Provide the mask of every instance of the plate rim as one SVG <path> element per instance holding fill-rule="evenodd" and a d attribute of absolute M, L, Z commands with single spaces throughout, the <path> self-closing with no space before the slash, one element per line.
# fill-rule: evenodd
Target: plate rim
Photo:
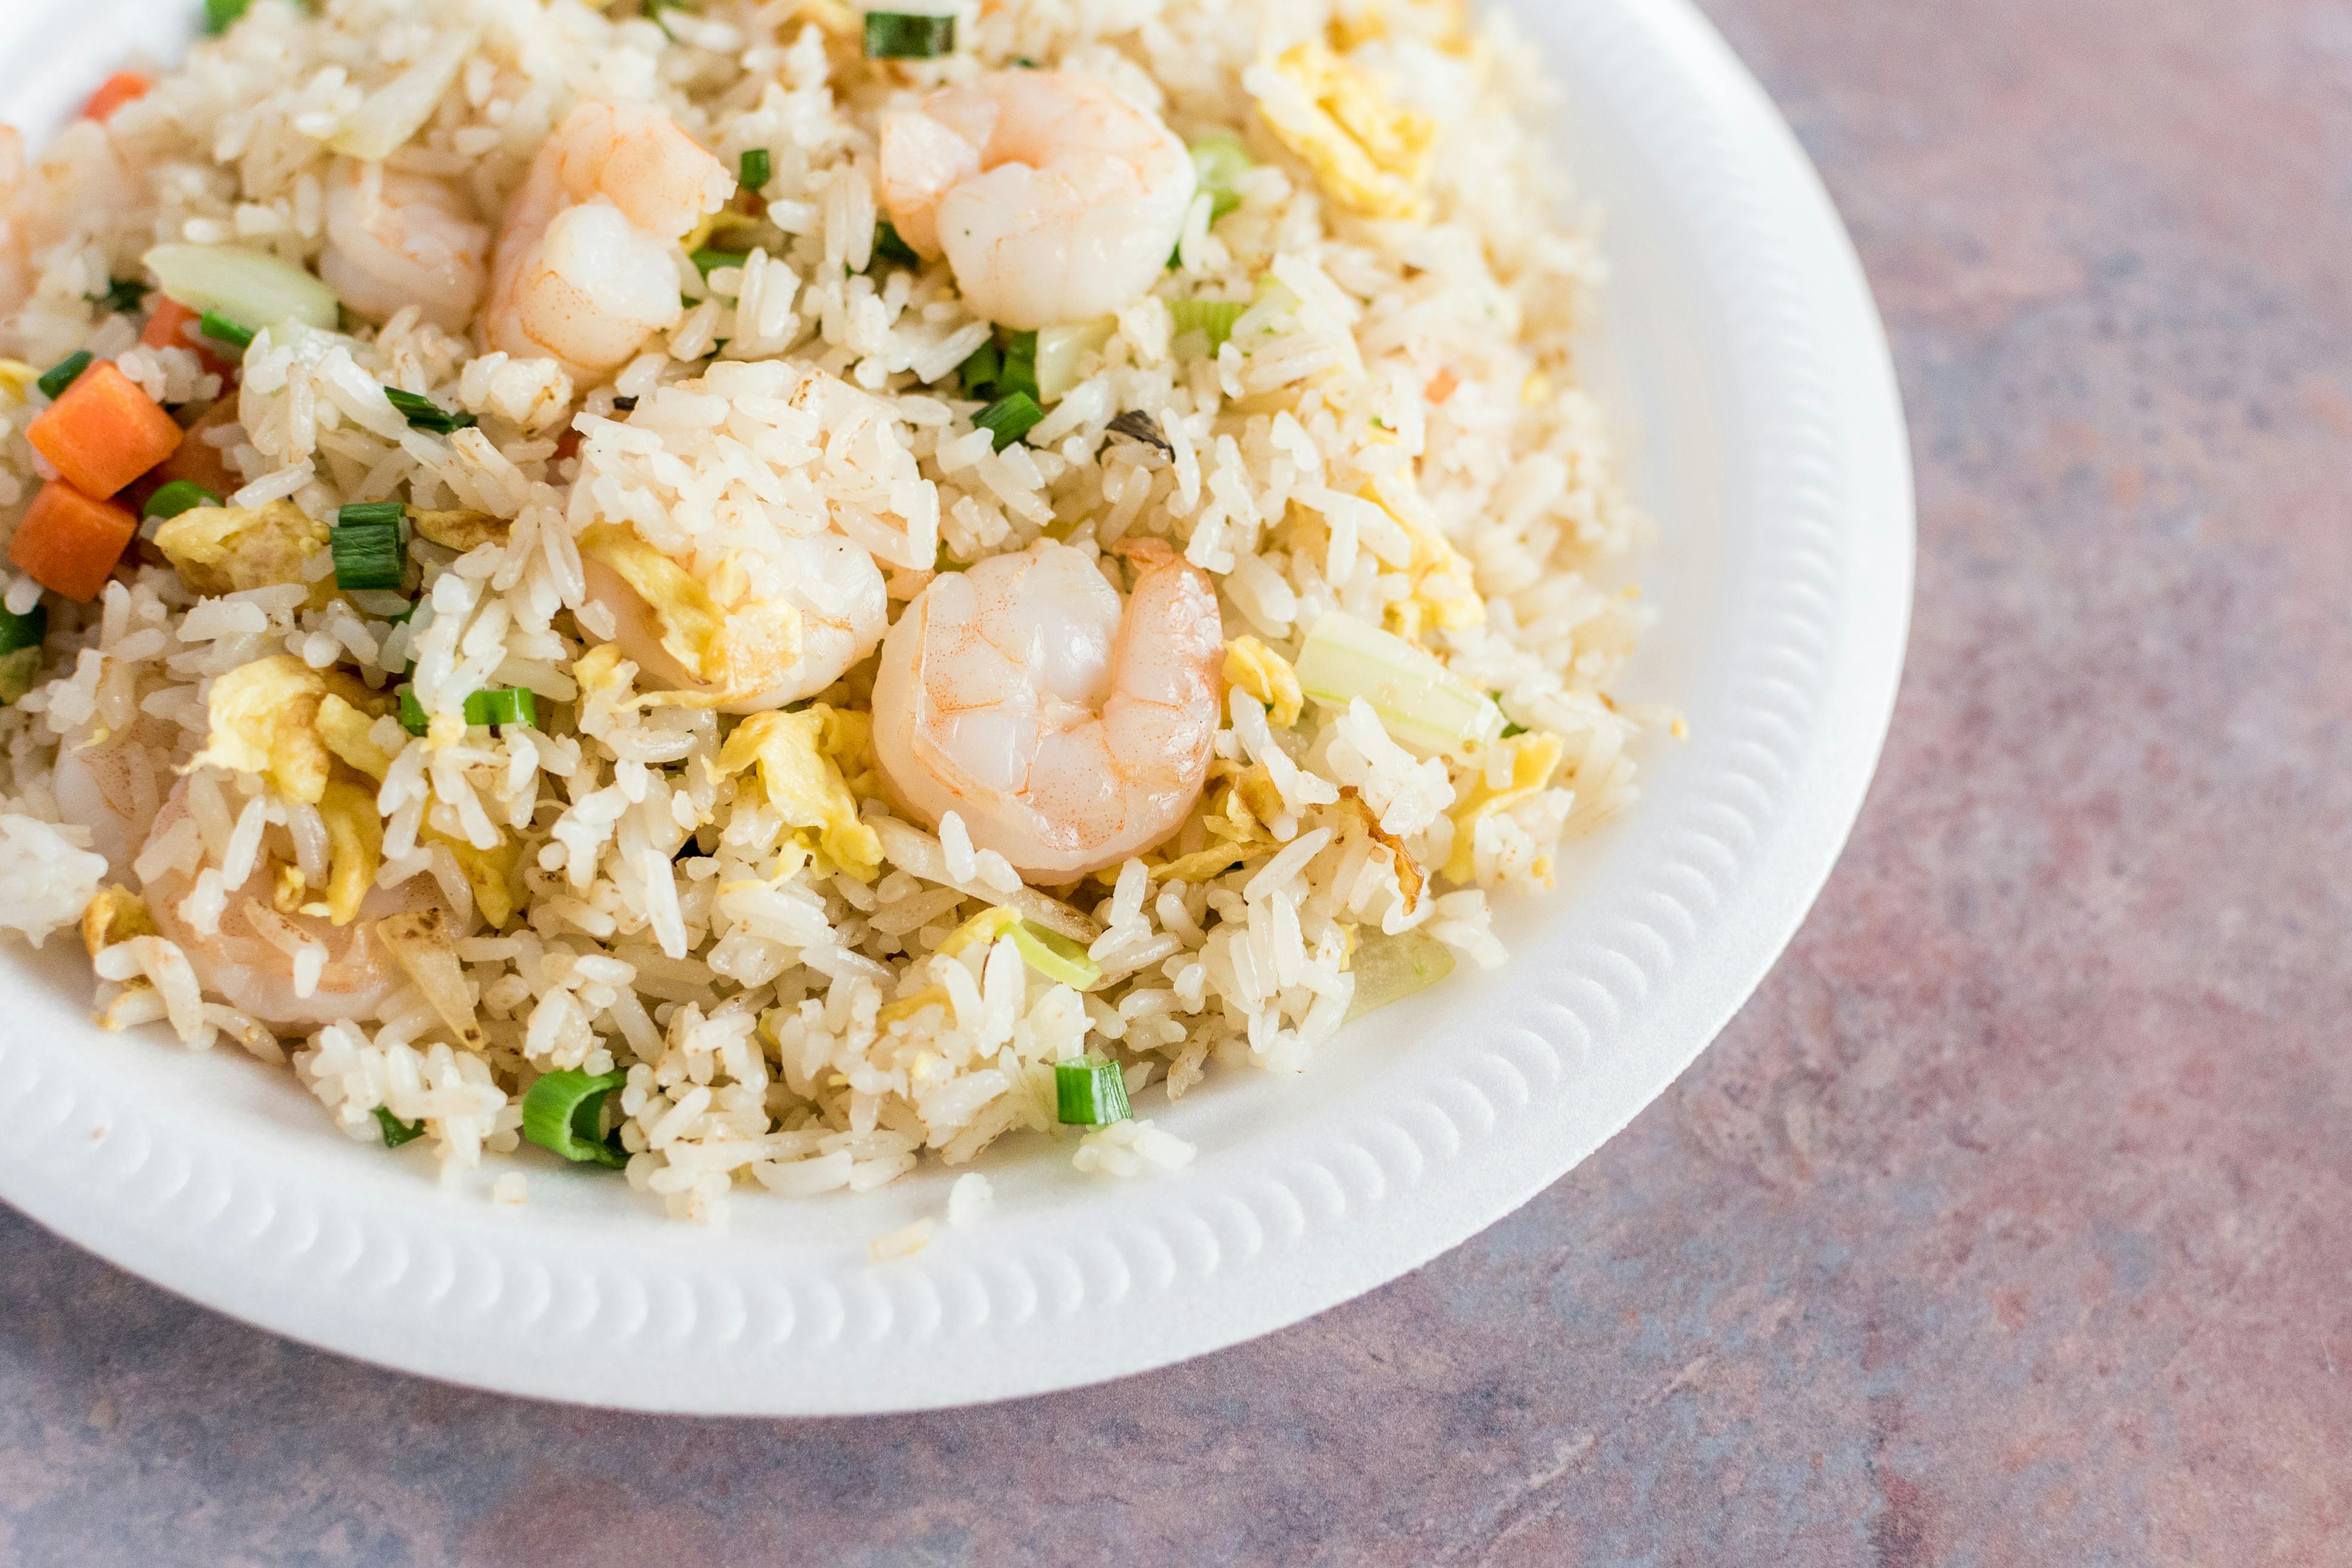
<path fill-rule="evenodd" d="M 1815 640 L 1817 690 L 1775 663 L 1759 670 L 1752 766 L 1652 879 L 1642 910 L 1577 942 L 1546 977 L 1478 1012 L 1486 1048 L 1419 1085 L 1426 1098 L 1400 1109 L 1342 1091 L 1318 1139 L 1249 1167 L 1247 1183 L 1185 1197 L 1181 1182 L 1140 1185 L 1120 1232 L 1053 1241 L 1035 1221 L 991 1228 L 992 1245 L 878 1267 L 833 1257 L 803 1280 L 692 1247 L 691 1232 L 632 1241 L 628 1269 L 564 1253 L 586 1231 L 558 1213 L 523 1229 L 486 1205 L 301 1190 L 299 1173 L 226 1153 L 106 1096 L 104 1079 L 16 1030 L 0 1037 L 0 1112 L 30 1133 L 0 1152 L 0 1196 L 57 1234 L 162 1287 L 277 1333 L 400 1371 L 513 1394 L 614 1407 L 711 1415 L 876 1414 L 986 1403 L 1097 1383 L 1185 1360 L 1287 1326 L 1402 1275 L 1468 1239 L 1561 1177 L 1656 1098 L 1715 1037 L 1784 950 L 1837 861 L 1871 781 L 1893 712 L 1912 606 L 1916 519 L 1907 436 L 1887 340 L 1857 256 L 1822 183 L 1778 110 L 1690 0 L 1570 0 L 1600 40 L 1696 101 L 1697 117 L 1662 135 L 1663 161 L 1720 160 L 1717 220 L 1758 243 L 1759 342 L 1790 357 L 1776 395 L 1810 423 L 1785 471 L 1756 479 L 1840 549 L 1801 534 L 1748 607 Z M 518 1356 L 517 1334 L 649 1356 L 583 1393 L 566 1385 L 567 1355 Z M 1585 1123 L 1539 1117 L 1570 1089 L 1625 1108 Z M 865 1370 L 807 1372 L 797 1352 L 887 1346 L 891 1355 L 836 1358 Z M 1671 988 L 1655 980 L 1699 932 L 1723 940 Z M 993 1353 L 1053 1331 L 1057 1359 Z M 1765 821 L 1801 784 L 1801 808 Z M 103 27 L 84 20 L 83 53 Z"/>

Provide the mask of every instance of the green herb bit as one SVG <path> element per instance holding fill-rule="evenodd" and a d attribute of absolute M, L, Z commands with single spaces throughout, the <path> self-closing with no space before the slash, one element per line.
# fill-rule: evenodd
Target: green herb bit
<path fill-rule="evenodd" d="M 205 310 L 196 323 L 199 335 L 226 344 L 241 351 L 249 348 L 257 334 L 254 331 L 215 310 Z"/>
<path fill-rule="evenodd" d="M 1055 1063 L 1058 1120 L 1064 1125 L 1105 1126 L 1129 1119 L 1133 1113 L 1118 1063 L 1091 1053 L 1084 1057 Z"/>
<path fill-rule="evenodd" d="M 430 718 L 415 694 L 413 685 L 404 684 L 396 691 L 400 722 L 407 732 L 415 736 L 423 736 L 428 733 L 430 727 Z"/>
<path fill-rule="evenodd" d="M 771 155 L 766 149 L 751 149 L 741 153 L 739 162 L 739 184 L 743 189 L 755 195 L 763 189 L 772 177 Z"/>
<path fill-rule="evenodd" d="M 396 1149 L 424 1135 L 425 1129 L 422 1121 L 411 1123 L 400 1121 L 386 1109 L 379 1105 L 373 1112 L 381 1129 L 383 1144 L 389 1149 Z"/>
<path fill-rule="evenodd" d="M 89 302 L 102 306 L 112 314 L 129 314 L 137 310 L 152 289 L 147 284 L 135 279 L 112 279 L 104 293 L 86 296 Z"/>
<path fill-rule="evenodd" d="M 250 4 L 250 0 L 205 0 L 205 26 L 207 33 L 215 36 L 225 32 L 244 16 Z"/>
<path fill-rule="evenodd" d="M 1045 412 L 1034 397 L 1025 393 L 1014 392 L 998 399 L 972 417 L 975 426 L 990 431 L 994 438 L 995 450 L 1001 451 L 1021 440 L 1045 418 Z"/>
<path fill-rule="evenodd" d="M 478 426 L 478 417 L 472 414 L 444 409 L 428 398 L 397 388 L 387 387 L 384 394 L 394 408 L 402 415 L 411 427 L 433 433 L 446 434 Z"/>
<path fill-rule="evenodd" d="M 224 504 L 223 498 L 190 480 L 173 480 L 159 488 L 150 496 L 142 509 L 142 517 L 168 519 L 197 508 L 218 507 Z"/>
<path fill-rule="evenodd" d="M 619 1069 L 594 1077 L 576 1069 L 565 1069 L 541 1076 L 525 1094 L 522 1114 L 522 1131 L 524 1138 L 575 1163 L 593 1163 L 617 1169 L 626 1165 L 629 1157 L 615 1137 L 605 1137 L 600 1129 L 605 1099 L 626 1083 L 626 1074 Z"/>
<path fill-rule="evenodd" d="M 464 715 L 468 726 L 514 726 L 537 727 L 535 695 L 527 688 L 504 688 L 476 691 L 467 697 L 464 705 Z"/>
<path fill-rule="evenodd" d="M 36 384 L 44 395 L 53 401 L 59 397 L 93 363 L 93 355 L 88 351 L 78 351 L 52 367 L 37 378 Z"/>
<path fill-rule="evenodd" d="M 749 253 L 706 247 L 691 252 L 691 260 L 706 281 L 713 271 L 725 268 L 741 268 L 748 262 Z"/>
<path fill-rule="evenodd" d="M 337 586 L 347 591 L 394 591 L 402 585 L 405 568 L 404 531 L 399 521 L 367 520 L 341 521 L 329 531 Z"/>
<path fill-rule="evenodd" d="M 872 247 L 874 258 L 905 268 L 919 268 L 922 258 L 906 241 L 892 223 L 886 219 L 877 222 Z"/>
<path fill-rule="evenodd" d="M 865 16 L 864 55 L 870 59 L 938 58 L 953 53 L 956 47 L 956 20 L 953 16 L 883 11 L 869 11 Z"/>

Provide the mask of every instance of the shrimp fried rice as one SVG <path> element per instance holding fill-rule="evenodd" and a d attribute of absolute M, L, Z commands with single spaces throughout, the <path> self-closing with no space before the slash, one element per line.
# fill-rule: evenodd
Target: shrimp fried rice
<path fill-rule="evenodd" d="M 122 77 L 45 149 L 0 139 L 0 928 L 88 944 L 100 1026 L 284 1063 L 351 1137 L 428 1152 L 453 1180 L 533 1143 L 705 1221 L 740 1193 L 862 1191 L 1017 1134 L 1107 1176 L 1181 1165 L 1192 1151 L 1150 1117 L 1216 1068 L 1304 1071 L 1352 1016 L 1503 960 L 1489 900 L 1549 888 L 1555 852 L 1633 801 L 1635 742 L 1659 718 L 1608 694 L 1647 618 L 1625 571 L 1643 537 L 1570 353 L 1601 265 L 1537 132 L 1534 68 L 1454 0 L 988 0 L 866 14 L 832 0 L 257 0 L 174 69 Z"/>

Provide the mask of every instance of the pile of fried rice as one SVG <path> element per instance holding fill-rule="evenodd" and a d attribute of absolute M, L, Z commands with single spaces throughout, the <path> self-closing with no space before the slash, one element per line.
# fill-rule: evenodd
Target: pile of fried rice
<path fill-rule="evenodd" d="M 9 215 L 30 296 L 0 321 L 0 539 L 11 535 L 59 471 L 26 434 L 50 402 L 40 374 L 84 350 L 141 387 L 224 479 L 204 530 L 150 515 L 100 589 L 81 600 L 12 566 L 0 604 L 44 635 L 0 663 L 0 926 L 89 944 L 100 1025 L 283 1062 L 352 1138 L 432 1151 L 447 1176 L 525 1148 L 525 1104 L 541 1079 L 614 1083 L 568 1131 L 681 1217 L 714 1219 L 735 1191 L 859 1192 L 1023 1132 L 1108 1175 L 1181 1165 L 1192 1150 L 1150 1119 L 1218 1066 L 1304 1071 L 1352 1015 L 1503 962 L 1489 899 L 1549 889 L 1556 852 L 1633 801 L 1634 741 L 1658 719 L 1607 694 L 1647 618 L 1622 570 L 1643 536 L 1570 354 L 1601 266 L 1533 121 L 1542 100 L 1526 52 L 1449 0 L 970 0 L 922 8 L 953 22 L 950 54 L 873 59 L 868 18 L 838 0 L 260 0 L 126 100 L 37 148 Z M 895 621 L 943 574 L 1051 540 L 1085 553 L 1124 592 L 1135 542 L 1162 540 L 1213 584 L 1223 627 L 1222 703 L 1202 789 L 1172 838 L 1068 883 L 1026 880 L 958 815 L 918 816 L 877 775 L 875 655 L 771 721 L 662 698 L 587 602 L 581 539 L 600 527 L 688 544 L 746 493 L 814 516 L 875 555 Z M 143 260 L 158 245 L 242 247 L 317 269 L 329 166 L 395 117 L 385 169 L 450 182 L 492 226 L 566 111 L 590 99 L 654 105 L 726 167 L 763 174 L 721 266 L 680 265 L 683 317 L 598 385 L 421 313 L 262 325 L 242 347 L 145 330 L 162 298 Z M 1197 195 L 1165 277 L 1086 338 L 1042 421 L 1009 444 L 975 424 L 973 355 L 1001 355 L 1005 334 L 965 308 L 950 268 L 886 242 L 876 169 L 883 116 L 940 87 L 1018 66 L 1090 78 L 1224 158 L 1229 201 Z M 348 942 L 376 942 L 401 978 L 365 1015 L 287 1030 L 205 985 L 205 947 L 276 941 L 296 990 L 329 984 Z M 1445 744 L 1359 693 L 1301 680 L 1309 639 L 1333 624 L 1431 665 L 1494 715 Z M 401 507 L 412 604 L 340 591 L 327 533 L 348 505 Z M 60 758 L 100 754 L 132 839 L 111 847 L 62 798 Z M 1067 1126 L 1055 1064 L 1111 1063 L 1134 1114 Z M 492 724 L 447 719 L 471 691 L 528 691 L 531 711 Z M 389 386 L 470 418 L 417 426 L 384 402 Z M 359 900 L 405 891 L 420 914 L 353 921 Z M 248 906 L 288 918 L 226 931 Z M 1234 305 L 1204 332 L 1195 301 Z M 404 723 L 403 688 L 435 718 Z"/>

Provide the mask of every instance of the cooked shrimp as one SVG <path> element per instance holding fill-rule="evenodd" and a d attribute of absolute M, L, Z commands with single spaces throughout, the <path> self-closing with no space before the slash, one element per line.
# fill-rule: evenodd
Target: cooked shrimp
<path fill-rule="evenodd" d="M 180 947 L 205 989 L 277 1031 L 292 1034 L 339 1021 L 371 1019 L 409 976 L 374 932 L 375 922 L 390 915 L 443 906 L 437 886 L 428 878 L 416 878 L 390 889 L 372 889 L 361 903 L 356 920 L 340 928 L 322 916 L 280 911 L 272 902 L 267 871 L 258 868 L 244 885 L 232 890 L 215 933 L 199 933 L 179 909 L 194 885 L 193 874 L 170 869 L 144 880 L 143 890 L 159 932 Z M 325 961 L 309 992 L 298 983 L 296 952 L 310 942 L 324 948 Z M 186 812 L 184 784 L 175 789 L 155 818 L 154 834 L 170 832 Z"/>
<path fill-rule="evenodd" d="M 1207 578 L 1157 540 L 1129 547 L 1140 573 L 1125 606 L 1090 558 L 1077 549 L 1050 542 L 936 578 L 888 634 L 874 693 L 876 757 L 894 802 L 932 824 L 951 810 L 960 814 L 975 845 L 998 851 L 1029 879 L 1057 883 L 1116 863 L 1175 834 L 1202 794 L 1220 710 L 1221 613 Z"/>
<path fill-rule="evenodd" d="M 408 305 L 419 308 L 425 320 L 449 332 L 462 331 L 471 321 L 486 287 L 489 229 L 472 219 L 462 194 L 442 180 L 386 171 L 381 163 L 339 160 L 330 177 L 325 209 L 328 242 L 319 260 L 319 273 L 355 314 L 381 321 Z"/>
<path fill-rule="evenodd" d="M 488 347 L 520 357 L 553 357 L 583 384 L 593 384 L 625 363 L 652 334 L 674 327 L 683 313 L 679 288 L 679 243 L 705 215 L 719 210 L 736 188 L 729 172 L 660 111 L 642 105 L 591 101 L 574 107 L 540 151 L 525 181 L 509 203 L 494 257 L 482 330 Z"/>
<path fill-rule="evenodd" d="M 132 861 L 151 830 L 169 784 L 169 755 L 154 745 L 153 722 L 148 720 L 92 744 L 61 747 L 51 784 L 60 820 L 89 830 L 91 850 L 106 858 L 111 878 L 129 881 Z"/>
<path fill-rule="evenodd" d="M 1074 74 L 1015 69 L 993 73 L 930 95 L 919 109 L 893 112 L 881 132 L 881 173 L 883 203 L 900 235 L 924 258 L 948 257 L 960 290 L 976 314 L 1023 331 L 1093 320 L 1120 310 L 1146 293 L 1163 274 L 1196 192 L 1197 176 L 1187 148 L 1162 122 L 1100 84 Z"/>
<path fill-rule="evenodd" d="M 707 584 L 690 570 L 656 552 L 630 531 L 604 524 L 583 538 L 582 552 L 589 598 L 610 612 L 617 627 L 614 641 L 653 686 L 686 693 L 725 712 L 745 714 L 776 708 L 822 692 L 879 645 L 888 621 L 886 583 L 871 554 L 836 533 L 782 538 L 770 559 L 737 555 L 721 560 Z"/>

